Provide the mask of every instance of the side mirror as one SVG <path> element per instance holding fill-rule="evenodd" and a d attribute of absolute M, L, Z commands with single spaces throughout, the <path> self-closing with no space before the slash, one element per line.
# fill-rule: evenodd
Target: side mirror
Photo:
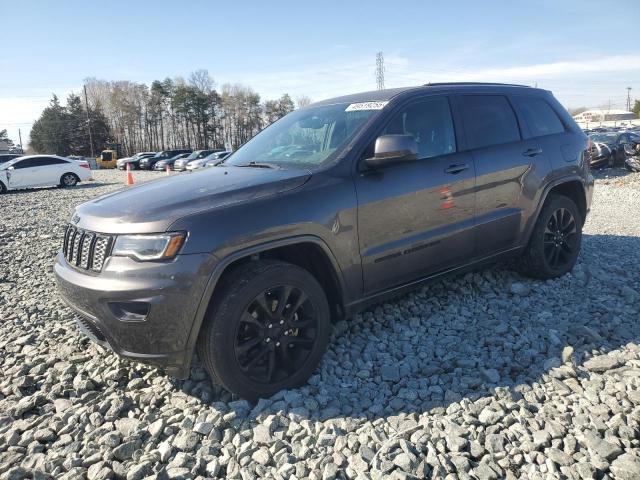
<path fill-rule="evenodd" d="M 374 151 L 374 156 L 369 158 L 365 159 L 365 163 L 372 168 L 379 168 L 396 163 L 416 160 L 418 156 L 418 148 L 417 143 L 412 135 L 400 134 L 390 134 L 381 136 L 376 139 Z"/>
<path fill-rule="evenodd" d="M 12 171 L 16 168 L 13 166 L 9 166 L 7 169 L 7 170 Z"/>

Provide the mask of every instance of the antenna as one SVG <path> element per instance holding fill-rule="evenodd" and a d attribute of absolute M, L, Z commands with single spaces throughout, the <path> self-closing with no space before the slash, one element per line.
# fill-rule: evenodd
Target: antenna
<path fill-rule="evenodd" d="M 382 90 L 385 88 L 384 79 L 385 68 L 384 65 L 384 59 L 382 51 L 379 51 L 376 56 L 376 82 L 378 90 Z"/>

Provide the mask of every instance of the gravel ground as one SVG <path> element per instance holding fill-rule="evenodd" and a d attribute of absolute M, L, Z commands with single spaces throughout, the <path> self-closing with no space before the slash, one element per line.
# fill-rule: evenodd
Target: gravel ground
<path fill-rule="evenodd" d="M 122 186 L 124 172 L 95 171 L 95 180 L 75 188 L 14 192 L 0 197 L 0 450 L 0 477 L 17 478 L 229 478 L 467 478 L 490 479 L 505 478 L 640 479 L 640 175 L 610 170 L 598 177 L 593 209 L 586 225 L 582 254 L 573 273 L 546 283 L 522 278 L 504 265 L 434 284 L 336 325 L 334 338 L 319 370 L 303 388 L 278 394 L 253 406 L 213 387 L 196 361 L 189 380 L 177 381 L 150 367 L 128 363 L 77 334 L 71 311 L 58 300 L 51 265 L 73 205 Z M 151 172 L 135 172 L 137 182 L 164 175 Z"/>

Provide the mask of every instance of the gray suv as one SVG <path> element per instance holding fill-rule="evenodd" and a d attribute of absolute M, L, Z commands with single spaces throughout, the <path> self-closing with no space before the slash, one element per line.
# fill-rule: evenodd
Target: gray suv
<path fill-rule="evenodd" d="M 263 131 L 217 166 L 195 174 L 170 177 L 103 196 L 75 208 L 54 267 L 61 295 L 78 314 L 79 327 L 96 341 L 125 357 L 164 367 L 169 374 L 185 379 L 195 348 L 212 379 L 243 398 L 254 399 L 303 384 L 316 369 L 330 338 L 331 320 L 350 317 L 363 308 L 445 275 L 465 271 L 499 259 L 517 256 L 523 274 L 546 280 L 570 272 L 579 254 L 582 227 L 591 203 L 593 186 L 587 138 L 549 91 L 514 85 L 449 83 L 363 93 L 323 101 L 292 112 Z"/>

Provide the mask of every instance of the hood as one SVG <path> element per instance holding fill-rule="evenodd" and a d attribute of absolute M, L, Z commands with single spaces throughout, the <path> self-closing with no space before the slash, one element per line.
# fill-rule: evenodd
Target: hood
<path fill-rule="evenodd" d="M 79 228 L 104 233 L 149 233 L 166 231 L 168 227 L 181 217 L 234 204 L 281 193 L 302 186 L 310 177 L 309 171 L 293 170 L 270 170 L 261 168 L 239 167 L 217 167 L 200 170 L 196 173 L 167 177 L 105 195 L 83 204 L 76 208 L 74 219 L 80 218 L 76 223 Z"/>

